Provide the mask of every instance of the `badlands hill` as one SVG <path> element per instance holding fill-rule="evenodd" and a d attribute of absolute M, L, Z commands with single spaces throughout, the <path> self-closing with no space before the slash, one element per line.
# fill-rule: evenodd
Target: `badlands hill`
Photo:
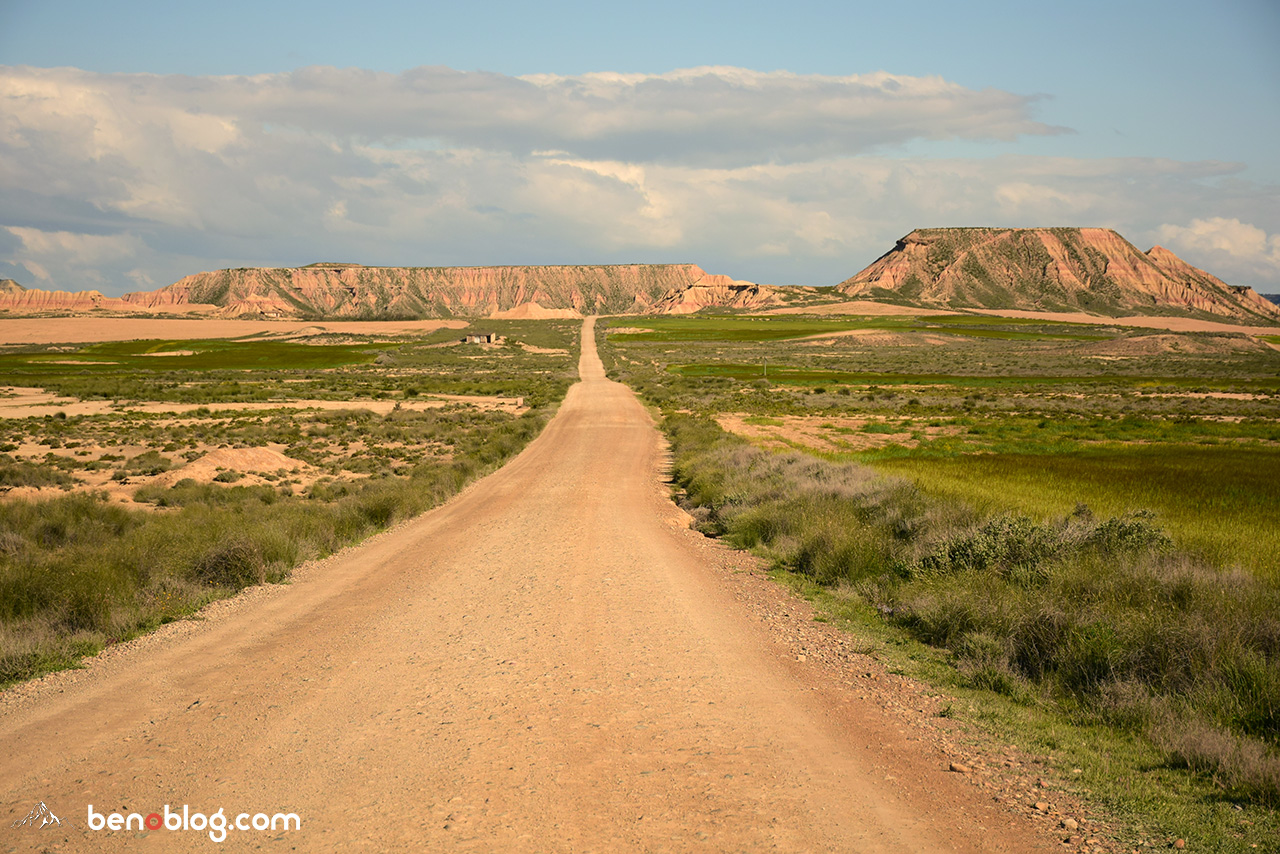
<path fill-rule="evenodd" d="M 355 264 L 320 263 L 298 268 L 235 268 L 195 274 L 157 291 L 126 294 L 123 298 L 107 298 L 96 291 L 74 293 L 22 289 L 0 290 L 0 309 L 43 311 L 108 309 L 144 313 L 195 310 L 226 317 L 322 319 L 397 319 L 447 317 L 525 317 L 574 316 L 593 313 L 688 313 L 707 306 L 761 308 L 781 302 L 776 289 L 709 274 L 696 265 L 517 266 L 454 268 L 367 267 Z"/>
<path fill-rule="evenodd" d="M 48 291 L 26 288 L 13 279 L 0 279 L 0 309 L 19 313 L 64 312 L 74 312 L 100 310 L 128 311 L 133 307 L 124 299 L 107 297 L 97 290 L 71 292 L 59 290 Z"/>
<path fill-rule="evenodd" d="M 951 308 L 1022 309 L 1053 311 L 1084 311 L 1100 315 L 1169 314 L 1206 315 L 1250 323 L 1280 322 L 1280 309 L 1247 287 L 1231 286 L 1180 259 L 1159 245 L 1143 253 L 1113 230 L 1096 228 L 945 228 L 916 230 L 899 240 L 894 248 L 858 274 L 840 284 L 836 290 L 848 296 Z"/>

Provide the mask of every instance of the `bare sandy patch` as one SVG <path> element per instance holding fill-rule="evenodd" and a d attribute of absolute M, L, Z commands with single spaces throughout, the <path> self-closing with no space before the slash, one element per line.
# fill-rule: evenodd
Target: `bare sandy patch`
<path fill-rule="evenodd" d="M 915 448 L 919 443 L 918 435 L 926 439 L 958 434 L 962 428 L 953 426 L 931 427 L 913 425 L 891 433 L 878 432 L 872 433 L 862 432 L 867 426 L 888 424 L 884 419 L 859 417 L 789 416 L 764 419 L 739 413 L 718 415 L 715 420 L 725 430 L 744 437 L 763 447 L 774 449 L 807 449 L 825 452 L 853 452 L 878 448 L 893 444 Z"/>
<path fill-rule="evenodd" d="M 104 365 L 113 365 L 118 363 L 114 361 L 71 360 L 70 358 L 65 360 L 56 360 L 45 362 L 45 364 L 70 365 L 93 365 L 97 366 Z"/>
<path fill-rule="evenodd" d="M 530 302 L 519 305 L 507 310 L 493 312 L 490 317 L 496 319 L 582 319 L 582 314 L 574 309 L 556 309 L 546 308 L 535 302 Z"/>
<path fill-rule="evenodd" d="M 170 486 L 184 479 L 191 479 L 201 482 L 212 482 L 216 476 L 225 471 L 230 471 L 245 475 L 256 473 L 275 473 L 283 471 L 291 474 L 300 473 L 307 475 L 309 480 L 314 479 L 315 471 L 313 467 L 299 460 L 293 459 L 270 447 L 255 447 L 251 448 L 218 448 L 180 467 L 165 472 L 148 479 L 149 484 Z"/>
<path fill-rule="evenodd" d="M 191 350 L 173 350 L 169 351 L 142 353 L 137 355 L 149 357 L 182 357 L 195 355 L 195 351 Z"/>
<path fill-rule="evenodd" d="M 569 355 L 569 350 L 561 348 L 545 348 L 527 344 L 521 342 L 520 345 L 524 351 L 535 354 L 552 355 Z"/>
<path fill-rule="evenodd" d="M 425 335 L 442 328 L 461 329 L 469 325 L 468 321 L 456 319 L 405 321 L 327 321 L 321 322 L 170 318 L 65 317 L 61 318 L 0 318 L 0 345 L 69 343 L 85 343 L 150 339 L 189 340 L 220 338 L 238 338 L 256 335 L 296 335 L 305 330 L 307 335 L 343 334 L 367 337 L 380 336 L 384 337 Z"/>
<path fill-rule="evenodd" d="M 62 414 L 69 416 L 88 416 L 112 413 L 135 412 L 159 414 L 189 414 L 201 409 L 214 413 L 221 411 L 263 411 L 283 409 L 305 410 L 310 409 L 329 410 L 361 409 L 384 415 L 396 410 L 423 411 L 440 408 L 453 404 L 462 404 L 485 410 L 497 410 L 520 414 L 527 410 L 522 397 L 509 397 L 478 395 L 424 395 L 410 400 L 372 399 L 328 400 L 304 399 L 258 402 L 190 403 L 139 402 L 103 400 L 80 400 L 62 397 L 36 389 L 0 388 L 0 418 L 23 418 Z"/>
<path fill-rule="evenodd" d="M 19 487 L 0 487 L 0 494 L 5 502 L 16 501 L 42 502 L 57 497 L 68 495 L 69 491 L 56 486 L 39 487 L 21 486 Z"/>

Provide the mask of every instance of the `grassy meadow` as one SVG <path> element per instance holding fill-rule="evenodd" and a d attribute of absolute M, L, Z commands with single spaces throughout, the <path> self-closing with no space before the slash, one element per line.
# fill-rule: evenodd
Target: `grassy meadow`
<path fill-rule="evenodd" d="M 471 480 L 497 468 L 537 435 L 576 376 L 577 322 L 493 321 L 485 326 L 507 337 L 504 346 L 457 345 L 461 332 L 447 329 L 427 336 L 351 341 L 346 336 L 318 335 L 299 340 L 155 341 L 11 348 L 0 356 L 0 407 L 24 394 L 46 393 L 45 415 L 0 418 L 0 686 L 73 665 L 81 657 L 185 615 L 251 584 L 284 581 L 300 562 L 327 554 L 440 503 Z"/>
<path fill-rule="evenodd" d="M 1208 445 L 1107 443 L 1104 447 L 1045 454 L 1000 453 L 955 455 L 946 457 L 905 456 L 877 461 L 876 469 L 911 479 L 924 493 L 967 503 L 986 515 L 1014 512 L 1045 520 L 1068 516 L 1082 499 L 1096 515 L 1121 516 L 1143 510 L 1153 511 L 1160 525 L 1182 549 L 1217 567 L 1240 566 L 1280 584 L 1280 526 L 1276 526 L 1276 512 L 1280 505 L 1280 446 L 1266 445 L 1242 447 L 1227 443 Z"/>
<path fill-rule="evenodd" d="M 884 656 L 957 692 L 975 719 L 1054 758 L 1068 786 L 1087 781 L 1086 794 L 1127 825 L 1134 839 L 1183 836 L 1199 850 L 1248 851 L 1280 834 L 1280 555 L 1274 521 L 1280 493 L 1280 353 L 1247 335 L 1172 333 L 1095 324 L 1046 324 L 986 317 L 753 318 L 695 317 L 615 320 L 624 331 L 598 330 L 607 369 L 659 409 L 673 449 L 675 489 L 701 530 L 761 555 L 833 619 L 873 639 Z M 1089 768 L 1073 780 L 1071 766 Z"/>

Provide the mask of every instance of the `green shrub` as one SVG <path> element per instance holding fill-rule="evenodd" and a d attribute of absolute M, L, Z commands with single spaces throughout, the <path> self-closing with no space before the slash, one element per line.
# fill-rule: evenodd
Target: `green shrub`
<path fill-rule="evenodd" d="M 264 562 L 257 544 L 246 536 L 230 536 L 199 557 L 192 568 L 192 574 L 197 580 L 210 585 L 229 587 L 235 589 L 262 582 L 264 577 Z"/>
<path fill-rule="evenodd" d="M 168 470 L 172 465 L 172 461 L 161 455 L 158 451 L 152 450 L 138 455 L 126 461 L 121 468 L 126 474 L 140 476 L 152 476 Z"/>
<path fill-rule="evenodd" d="M 51 464 L 39 464 L 16 460 L 8 454 L 0 454 L 0 487 L 29 487 L 68 486 L 74 481 L 68 474 Z"/>

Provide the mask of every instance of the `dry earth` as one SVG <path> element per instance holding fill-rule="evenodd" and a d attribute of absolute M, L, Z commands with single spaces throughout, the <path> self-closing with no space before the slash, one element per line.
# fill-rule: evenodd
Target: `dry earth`
<path fill-rule="evenodd" d="M 933 693 L 891 675 L 762 576 L 752 562 L 691 531 L 665 493 L 661 437 L 629 389 L 605 379 L 587 320 L 579 382 L 543 434 L 512 463 L 440 508 L 296 574 L 293 584 L 250 591 L 97 657 L 84 670 L 59 673 L 0 694 L 0 850 L 185 852 L 210 846 L 205 831 L 88 831 L 86 811 L 160 813 L 166 804 L 200 813 L 297 813 L 302 828 L 287 833 L 229 830 L 227 850 L 370 851 L 1028 851 L 1063 848 L 1052 830 L 1068 805 L 1064 797 L 1038 796 L 1030 763 L 1012 754 L 1003 761 L 1032 775 L 998 785 L 982 762 L 952 774 L 961 735 L 937 711 Z M 10 828 L 40 800 L 64 820 L 61 828 Z"/>
<path fill-rule="evenodd" d="M 367 410 L 384 416 L 397 408 L 414 411 L 425 411 L 459 403 L 485 410 L 501 410 L 517 415 L 527 411 L 522 397 L 506 397 L 494 395 L 466 395 L 430 393 L 413 400 L 395 399 L 298 399 L 257 402 L 236 401 L 207 404 L 174 403 L 151 401 L 83 400 L 55 395 L 36 388 L 0 386 L 0 418 L 42 417 L 59 413 L 69 416 L 82 416 L 129 412 L 157 414 L 191 414 L 203 409 L 212 412 L 230 411 L 263 412 L 286 409 L 309 410 Z"/>
<path fill-rule="evenodd" d="M 798 446 L 826 452 L 854 452 L 883 447 L 891 444 L 915 448 L 919 443 L 913 434 L 917 433 L 928 440 L 960 434 L 965 428 L 952 425 L 935 427 L 921 426 L 906 427 L 894 433 L 862 432 L 868 426 L 878 427 L 887 423 L 886 419 L 842 416 L 781 416 L 774 418 L 762 418 L 739 413 L 726 413 L 715 418 L 722 429 L 749 439 L 762 447 L 778 450 L 794 449 Z"/>

